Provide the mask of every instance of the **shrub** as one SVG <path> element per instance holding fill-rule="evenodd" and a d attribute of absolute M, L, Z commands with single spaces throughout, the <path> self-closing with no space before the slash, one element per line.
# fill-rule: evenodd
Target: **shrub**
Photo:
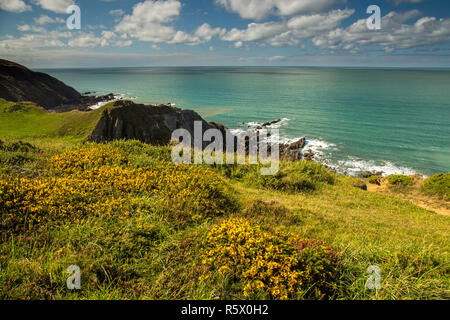
<path fill-rule="evenodd" d="M 22 152 L 9 152 L 1 151 L 0 149 L 0 165 L 7 165 L 18 166 L 22 165 L 27 162 L 29 162 L 35 160 L 35 158 L 33 154 L 26 153 Z"/>
<path fill-rule="evenodd" d="M 149 166 L 154 166 L 156 163 L 166 161 L 171 161 L 171 149 L 167 146 L 155 146 L 143 143 L 137 140 L 121 140 L 119 141 L 115 141 L 111 143 L 111 147 L 117 148 L 121 150 L 123 154 L 127 155 L 129 159 L 128 167 L 139 168 Z"/>
<path fill-rule="evenodd" d="M 243 214 L 246 216 L 253 217 L 269 215 L 270 216 L 285 216 L 288 211 L 286 207 L 282 204 L 276 201 L 269 201 L 257 200 L 249 203 L 244 209 Z"/>
<path fill-rule="evenodd" d="M 358 180 L 353 183 L 353 187 L 360 189 L 364 191 L 365 191 L 369 190 L 367 189 L 367 185 L 364 181 L 357 179 Z"/>
<path fill-rule="evenodd" d="M 30 144 L 22 141 L 15 142 L 8 144 L 7 144 L 0 140 L 0 150 L 8 151 L 13 152 L 21 152 L 26 153 L 35 151 L 37 148 Z"/>
<path fill-rule="evenodd" d="M 219 176 L 210 170 L 199 166 L 176 165 L 170 162 L 161 162 L 152 167 L 134 169 L 118 166 L 118 164 L 128 163 L 128 159 L 114 148 L 107 145 L 91 145 L 89 147 L 67 152 L 52 158 L 52 169 L 59 174 L 56 178 L 20 179 L 8 176 L 0 177 L 0 217 L 19 229 L 24 229 L 50 221 L 78 220 L 101 215 L 113 215 L 125 218 L 137 209 L 150 203 L 153 207 L 164 208 L 162 213 L 183 223 L 225 213 L 236 209 L 236 202 L 231 196 L 228 184 Z M 145 198 L 152 201 L 139 201 Z"/>
<path fill-rule="evenodd" d="M 61 154 L 55 156 L 50 159 L 50 167 L 54 172 L 64 174 L 71 174 L 80 171 L 96 168 L 107 165 L 126 165 L 129 161 L 127 156 L 119 149 L 110 145 L 94 144 L 91 144 L 79 149 L 67 151 Z"/>
<path fill-rule="evenodd" d="M 19 166 L 27 162 L 35 160 L 35 155 L 31 152 L 37 151 L 37 148 L 30 144 L 25 142 L 20 141 L 7 144 L 0 140 L 0 165 L 6 165 Z"/>
<path fill-rule="evenodd" d="M 257 185 L 259 187 L 283 191 L 294 192 L 314 190 L 325 184 L 335 184 L 335 177 L 333 173 L 328 170 L 322 165 L 317 163 L 306 161 L 299 161 L 295 162 L 281 162 L 279 172 L 272 176 L 261 176 L 259 169 L 253 171 L 245 177 L 249 184 Z"/>
<path fill-rule="evenodd" d="M 437 195 L 447 200 L 450 200 L 450 173 L 444 174 L 445 173 L 440 173 L 426 179 L 421 189 L 424 193 L 432 195 Z"/>
<path fill-rule="evenodd" d="M 386 179 L 390 185 L 402 187 L 404 187 L 412 185 L 413 182 L 411 177 L 403 175 L 391 175 L 386 178 Z"/>
<path fill-rule="evenodd" d="M 367 180 L 368 183 L 371 184 L 377 185 L 380 186 L 381 184 L 382 178 L 379 176 L 374 175 L 370 177 Z"/>
<path fill-rule="evenodd" d="M 320 298 L 330 298 L 339 277 L 337 254 L 322 242 L 305 239 L 301 239 L 294 235 L 278 232 L 266 232 L 261 230 L 259 226 L 252 225 L 247 219 L 229 219 L 218 225 L 213 226 L 202 242 L 204 250 L 202 256 L 202 263 L 223 274 L 228 274 L 242 283 L 242 291 L 245 297 L 254 298 L 252 297 L 276 299 Z"/>

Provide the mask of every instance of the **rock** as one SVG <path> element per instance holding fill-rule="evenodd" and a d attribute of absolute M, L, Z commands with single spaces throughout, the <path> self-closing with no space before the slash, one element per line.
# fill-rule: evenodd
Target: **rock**
<path fill-rule="evenodd" d="M 303 159 L 307 161 L 313 161 L 313 159 L 315 155 L 315 153 L 313 151 L 309 150 L 307 152 L 303 154 Z"/>
<path fill-rule="evenodd" d="M 32 71 L 21 65 L 5 60 L 0 59 L 0 98 L 13 102 L 30 101 L 35 103 L 47 109 L 53 109 L 64 104 L 69 104 L 78 103 L 81 98 L 81 94 L 74 89 L 66 85 L 62 82 L 46 74 Z"/>
<path fill-rule="evenodd" d="M 290 144 L 282 144 L 278 147 L 280 147 L 280 158 L 281 160 L 290 161 L 297 161 L 301 160 L 302 156 L 302 152 L 301 151 L 304 147 L 306 144 L 306 138 L 302 138 L 297 141 Z"/>
<path fill-rule="evenodd" d="M 358 188 L 362 190 L 367 191 L 368 189 L 367 185 L 363 181 L 360 181 L 356 182 L 352 185 L 356 188 Z"/>
<path fill-rule="evenodd" d="M 362 179 L 366 179 L 371 177 L 372 176 L 382 176 L 383 174 L 383 172 L 379 171 L 381 172 L 374 172 L 376 171 L 370 172 L 371 171 L 367 171 L 363 172 L 359 174 L 358 173 L 358 178 Z"/>
<path fill-rule="evenodd" d="M 281 154 L 280 160 L 289 161 L 295 162 L 296 161 L 300 161 L 302 157 L 302 154 L 300 150 L 288 150 Z"/>
<path fill-rule="evenodd" d="M 209 129 L 218 129 L 226 133 L 227 128 L 223 125 L 218 123 L 208 123 L 199 115 L 195 112 L 190 110 L 180 110 L 166 105 L 154 106 L 150 105 L 136 104 L 131 101 L 121 100 L 113 103 L 105 109 L 97 125 L 88 139 L 88 141 L 97 142 L 103 142 L 124 139 L 128 140 L 132 139 L 139 140 L 145 143 L 160 145 L 167 145 L 171 140 L 173 131 L 180 128 L 185 129 L 191 134 L 193 144 L 194 130 L 194 121 L 201 121 L 203 132 Z M 210 143 L 204 142 L 203 147 Z"/>
<path fill-rule="evenodd" d="M 89 107 L 100 102 L 108 102 L 115 99 L 115 95 L 111 93 L 103 96 L 92 96 L 93 92 L 86 92 L 83 96 L 74 89 L 66 85 L 62 82 L 44 73 L 36 72 L 32 71 L 21 65 L 5 60 L 0 59 L 0 97 L 8 101 L 16 102 L 25 101 L 31 101 L 53 113 L 67 112 L 73 110 L 90 111 Z"/>
<path fill-rule="evenodd" d="M 306 138 L 302 138 L 297 141 L 293 143 L 291 143 L 288 147 L 289 150 L 294 150 L 303 149 L 305 147 L 306 143 Z"/>
<path fill-rule="evenodd" d="M 226 133 L 228 129 L 227 127 L 220 123 L 214 122 L 209 122 L 208 124 L 210 127 L 211 128 L 219 130 L 225 138 Z"/>
<path fill-rule="evenodd" d="M 263 127 L 272 126 L 270 125 L 276 124 L 282 121 L 281 119 L 278 119 L 270 122 L 266 122 L 261 126 Z"/>

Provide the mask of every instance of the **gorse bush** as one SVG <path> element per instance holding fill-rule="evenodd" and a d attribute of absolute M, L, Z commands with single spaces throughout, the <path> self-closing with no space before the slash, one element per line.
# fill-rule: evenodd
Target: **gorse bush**
<path fill-rule="evenodd" d="M 272 176 L 263 176 L 259 174 L 259 171 L 247 176 L 250 183 L 255 183 L 260 187 L 282 191 L 295 192 L 302 191 L 315 190 L 324 184 L 334 184 L 335 180 L 334 174 L 328 170 L 322 165 L 317 163 L 306 161 L 299 161 L 297 162 L 281 162 L 279 172 Z"/>
<path fill-rule="evenodd" d="M 387 177 L 386 178 L 386 179 L 390 185 L 394 186 L 403 187 L 409 186 L 413 184 L 413 181 L 411 177 L 403 175 L 391 175 Z"/>
<path fill-rule="evenodd" d="M 382 178 L 379 176 L 374 176 L 376 175 L 369 177 L 367 180 L 368 183 L 371 184 L 377 185 L 380 186 L 381 184 Z"/>
<path fill-rule="evenodd" d="M 176 165 L 169 162 L 157 164 L 153 166 L 136 169 L 118 166 L 129 163 L 129 159 L 118 149 L 108 145 L 90 145 L 85 148 L 60 154 L 51 159 L 51 171 L 57 176 L 38 179 L 20 179 L 9 176 L 0 177 L 0 212 L 3 222 L 13 226 L 17 229 L 24 229 L 50 221 L 58 221 L 86 219 L 93 216 L 110 215 L 126 217 L 138 208 L 149 205 L 160 208 L 165 214 L 179 219 L 184 222 L 222 214 L 227 210 L 233 210 L 236 204 L 230 195 L 229 186 L 221 177 L 206 168 L 196 166 Z"/>
<path fill-rule="evenodd" d="M 450 173 L 445 174 L 441 173 L 426 179 L 421 189 L 424 193 L 432 195 L 437 195 L 447 200 L 450 200 Z"/>
<path fill-rule="evenodd" d="M 0 141 L 0 150 L 6 151 L 17 152 L 26 152 L 24 153 L 31 152 L 37 150 L 37 148 L 29 143 L 21 141 L 10 143 L 6 143 L 1 140 Z"/>
<path fill-rule="evenodd" d="M 127 165 L 129 160 L 125 154 L 119 149 L 108 145 L 98 144 L 90 144 L 85 147 L 73 150 L 67 151 L 50 159 L 50 168 L 57 173 L 69 174 L 80 171 L 108 165 Z"/>
<path fill-rule="evenodd" d="M 27 162 L 35 160 L 34 152 L 39 150 L 36 147 L 28 143 L 20 141 L 11 143 L 6 143 L 0 140 L 0 166 L 6 165 L 7 166 L 19 166 Z"/>
<path fill-rule="evenodd" d="M 235 218 L 213 226 L 202 242 L 204 250 L 202 254 L 202 263 L 210 267 L 212 271 L 217 270 L 221 273 L 229 275 L 242 282 L 244 296 L 250 298 L 283 299 L 316 298 L 321 299 L 330 298 L 336 288 L 339 277 L 339 263 L 337 254 L 322 242 L 300 238 L 292 234 L 262 231 L 259 226 L 251 224 L 247 219 Z"/>
<path fill-rule="evenodd" d="M 336 180 L 335 175 L 322 165 L 318 163 L 307 161 L 300 161 L 292 162 L 280 162 L 280 167 L 278 172 L 274 175 L 265 176 L 261 175 L 261 165 L 220 165 L 215 167 L 215 170 L 228 178 L 245 182 L 247 185 L 260 188 L 291 192 L 298 192 L 315 190 L 326 184 L 334 184 Z"/>

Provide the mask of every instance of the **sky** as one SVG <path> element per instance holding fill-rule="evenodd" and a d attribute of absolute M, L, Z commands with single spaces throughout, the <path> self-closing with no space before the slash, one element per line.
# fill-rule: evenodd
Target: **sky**
<path fill-rule="evenodd" d="M 308 66 L 393 67 L 450 67 L 450 0 L 191 0 L 0 0 L 0 58 L 14 61 L 32 68 L 67 68 L 165 66 Z M 370 5 L 377 5 L 381 11 L 381 24 L 379 30 L 371 30 L 366 23 L 371 14 L 366 12 Z M 80 7 L 81 28 L 72 30 L 67 27 L 67 21 L 71 16 L 66 9 L 72 5 Z"/>

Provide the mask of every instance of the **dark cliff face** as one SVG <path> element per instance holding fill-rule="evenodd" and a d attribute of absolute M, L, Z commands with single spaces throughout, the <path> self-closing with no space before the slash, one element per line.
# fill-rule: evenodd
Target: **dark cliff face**
<path fill-rule="evenodd" d="M 125 139 L 135 139 L 147 143 L 163 145 L 168 144 L 171 139 L 173 131 L 181 128 L 189 131 L 194 137 L 194 121 L 201 121 L 202 125 L 203 131 L 216 127 L 215 125 L 209 124 L 199 115 L 196 112 L 188 110 L 181 110 L 168 106 L 155 106 L 138 104 L 128 101 L 117 101 L 105 109 L 97 125 L 88 140 L 94 142 L 104 142 Z"/>
<path fill-rule="evenodd" d="M 81 96 L 76 90 L 66 85 L 62 82 L 46 74 L 32 71 L 21 65 L 5 60 L 0 59 L 0 97 L 6 100 L 15 102 L 24 101 L 31 101 L 47 109 L 52 109 L 61 105 L 68 104 L 74 104 L 79 103 Z"/>

